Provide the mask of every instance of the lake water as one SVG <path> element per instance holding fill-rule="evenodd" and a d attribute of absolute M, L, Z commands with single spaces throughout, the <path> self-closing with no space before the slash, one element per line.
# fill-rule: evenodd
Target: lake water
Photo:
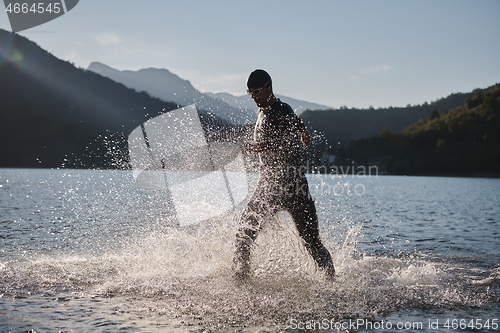
<path fill-rule="evenodd" d="M 160 191 L 137 189 L 129 171 L 49 170 L 0 169 L 0 332 L 241 332 L 395 332 L 399 331 L 438 332 L 500 332 L 500 179 L 379 176 L 373 177 L 310 175 L 309 180 L 319 213 L 321 237 L 333 255 L 338 275 L 333 282 L 327 281 L 306 253 L 285 213 L 269 223 L 258 238 L 253 253 L 253 266 L 249 281 L 237 283 L 232 277 L 230 270 L 234 235 L 240 207 L 224 216 L 186 227 L 178 227 L 167 193 Z"/>

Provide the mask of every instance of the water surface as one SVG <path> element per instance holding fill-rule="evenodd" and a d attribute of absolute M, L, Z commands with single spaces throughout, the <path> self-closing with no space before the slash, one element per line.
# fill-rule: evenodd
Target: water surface
<path fill-rule="evenodd" d="M 213 332 L 350 331 L 392 332 L 413 324 L 411 331 L 434 332 L 498 331 L 499 310 L 500 252 L 499 223 L 500 179 L 418 177 L 373 177 L 309 175 L 310 183 L 319 213 L 321 236 L 333 255 L 338 274 L 334 282 L 327 281 L 308 256 L 287 215 L 281 213 L 276 221 L 270 221 L 257 240 L 254 250 L 252 275 L 249 281 L 236 284 L 231 274 L 232 241 L 241 206 L 226 215 L 187 227 L 178 227 L 170 199 L 165 192 L 137 189 L 129 171 L 0 169 L 0 327 L 7 332 L 117 332 Z"/>

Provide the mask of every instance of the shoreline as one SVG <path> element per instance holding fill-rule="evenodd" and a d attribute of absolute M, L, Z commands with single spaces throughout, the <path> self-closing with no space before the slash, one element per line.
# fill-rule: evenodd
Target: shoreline
<path fill-rule="evenodd" d="M 386 176 L 419 177 L 435 177 L 458 178 L 487 178 L 498 179 L 500 178 L 500 174 L 492 173 L 473 173 L 469 174 L 465 173 L 441 173 L 419 174 L 418 173 L 412 174 L 393 174 L 384 172 L 376 175 L 367 174 L 359 173 L 361 174 L 351 173 L 326 173 L 308 172 L 307 174 L 315 175 L 319 174 L 339 176 L 356 176 L 361 178 L 370 177 Z M 60 167 L 56 168 L 32 167 L 14 167 L 6 166 L 4 167 L 0 166 L 0 170 L 36 170 L 57 170 L 80 171 L 132 171 L 132 169 L 104 168 L 64 168 Z M 249 173 L 259 173 L 257 171 Z"/>

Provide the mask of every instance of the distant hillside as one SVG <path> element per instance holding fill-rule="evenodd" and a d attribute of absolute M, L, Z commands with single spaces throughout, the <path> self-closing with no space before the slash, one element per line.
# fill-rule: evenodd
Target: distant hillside
<path fill-rule="evenodd" d="M 426 119 L 432 110 L 436 110 L 441 113 L 447 110 L 463 105 L 466 99 L 485 89 L 477 89 L 469 93 L 455 93 L 431 103 L 425 103 L 421 105 L 402 107 L 395 107 L 375 109 L 350 109 L 344 108 L 332 110 L 304 111 L 301 116 L 308 125 L 309 128 L 323 133 L 333 151 L 336 150 L 339 141 L 344 147 L 349 145 L 351 141 L 369 137 L 379 134 L 385 127 L 393 132 L 399 132 L 404 128 L 421 119 Z"/>
<path fill-rule="evenodd" d="M 0 29 L 0 167 L 92 167 L 111 168 L 127 166 L 127 149 L 125 140 L 130 131 L 148 119 L 176 108 L 178 103 L 167 102 L 143 92 L 138 92 L 110 79 L 90 71 L 76 68 L 71 64 L 56 58 L 26 38 Z M 373 136 L 383 132 L 382 136 L 366 141 L 358 141 L 352 149 L 342 151 L 346 156 L 358 161 L 366 159 L 385 163 L 392 172 L 429 172 L 433 170 L 451 170 L 455 172 L 478 172 L 488 166 L 493 170 L 498 170 L 496 165 L 499 145 L 496 100 L 497 90 L 489 91 L 478 89 L 471 93 L 451 95 L 435 102 L 418 106 L 372 110 L 345 109 L 318 111 L 305 111 L 302 116 L 311 128 L 323 133 L 331 146 L 330 151 L 335 153 L 338 140 L 346 149 L 352 140 Z M 243 135 L 251 126 L 236 128 L 229 122 L 207 112 L 200 112 L 203 126 L 213 140 L 221 138 L 220 134 Z M 417 135 L 409 136 L 412 127 L 399 134 L 394 134 L 420 119 L 425 119 L 414 126 L 427 126 Z M 316 159 L 329 147 L 324 145 L 320 150 L 311 148 L 309 154 Z M 436 157 L 440 164 L 429 162 L 433 158 L 426 154 L 437 149 L 439 153 Z M 432 127 L 439 122 L 435 119 L 449 119 L 449 123 L 438 125 L 439 131 Z M 458 159 L 453 169 L 446 161 Z M 411 152 L 419 155 L 409 156 L 404 153 Z M 391 143 L 386 146 L 380 143 L 387 141 Z M 474 139 L 461 139 L 468 136 Z"/>
<path fill-rule="evenodd" d="M 127 152 L 125 139 L 131 131 L 149 118 L 177 108 L 177 104 L 163 101 L 157 98 L 153 98 L 146 93 L 139 93 L 109 79 L 90 71 L 76 68 L 70 63 L 58 59 L 24 37 L 0 29 L 0 167 L 38 167 L 55 168 L 63 166 L 68 167 L 118 167 L 126 165 Z M 229 126 L 229 124 L 207 113 L 202 113 L 205 129 Z M 113 152 L 118 159 L 125 158 L 121 161 L 112 158 L 107 152 Z"/>
<path fill-rule="evenodd" d="M 422 119 L 410 126 L 403 129 L 400 133 L 394 134 L 388 129 L 384 129 L 381 134 L 372 138 L 359 140 L 353 143 L 351 147 L 341 152 L 342 156 L 360 162 L 376 163 L 390 173 L 399 174 L 500 174 L 500 84 L 485 91 L 479 91 L 473 96 L 468 97 L 463 105 L 449 110 L 440 115 L 438 111 L 432 111 L 427 119 Z"/>
<path fill-rule="evenodd" d="M 241 109 L 233 106 L 220 99 L 202 93 L 195 89 L 189 81 L 182 79 L 176 75 L 165 69 L 157 69 L 153 68 L 141 69 L 137 71 L 124 70 L 122 71 L 114 69 L 108 66 L 97 62 L 92 62 L 87 69 L 88 70 L 109 78 L 139 92 L 144 91 L 150 95 L 165 101 L 173 102 L 181 106 L 189 105 L 195 103 L 198 109 L 204 110 L 234 123 L 241 124 L 255 122 L 255 112 L 248 113 Z"/>

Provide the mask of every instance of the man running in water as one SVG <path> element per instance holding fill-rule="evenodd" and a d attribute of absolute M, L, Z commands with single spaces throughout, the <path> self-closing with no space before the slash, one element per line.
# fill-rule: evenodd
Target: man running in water
<path fill-rule="evenodd" d="M 251 247 L 263 222 L 270 217 L 274 216 L 278 211 L 287 211 L 291 216 L 307 250 L 320 268 L 324 270 L 329 278 L 333 278 L 335 271 L 330 253 L 324 246 L 319 238 L 318 221 L 315 205 L 310 193 L 307 180 L 301 164 L 301 140 L 304 145 L 310 144 L 311 138 L 303 122 L 294 112 L 290 106 L 276 98 L 273 93 L 271 76 L 265 71 L 258 69 L 250 74 L 247 82 L 248 92 L 259 108 L 257 121 L 254 132 L 254 142 L 248 145 L 248 151 L 259 153 L 260 165 L 260 175 L 255 191 L 249 200 L 241 218 L 236 240 L 236 248 L 233 265 L 235 277 L 244 279 L 250 271 L 250 257 Z"/>

